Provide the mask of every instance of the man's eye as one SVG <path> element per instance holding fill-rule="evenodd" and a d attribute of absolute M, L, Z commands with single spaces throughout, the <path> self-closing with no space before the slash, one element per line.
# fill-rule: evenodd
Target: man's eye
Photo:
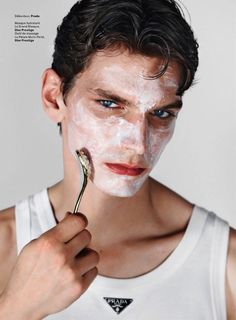
<path fill-rule="evenodd" d="M 98 100 L 98 101 L 103 107 L 113 109 L 111 108 L 116 108 L 117 106 L 117 105 L 114 101 L 108 100 Z"/>
<path fill-rule="evenodd" d="M 153 113 L 153 115 L 160 118 L 161 119 L 165 119 L 175 117 L 177 116 L 175 114 L 168 111 L 162 110 L 154 110 Z"/>

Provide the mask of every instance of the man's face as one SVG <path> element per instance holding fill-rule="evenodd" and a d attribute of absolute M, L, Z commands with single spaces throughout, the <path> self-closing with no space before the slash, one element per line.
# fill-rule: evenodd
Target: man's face
<path fill-rule="evenodd" d="M 90 154 L 93 171 L 92 179 L 94 184 L 105 193 L 115 196 L 126 197 L 133 196 L 141 187 L 159 158 L 163 150 L 173 134 L 176 118 L 181 106 L 181 97 L 176 95 L 179 82 L 179 69 L 177 64 L 171 63 L 166 73 L 160 78 L 154 80 L 146 77 L 157 74 L 162 60 L 134 54 L 130 54 L 126 51 L 104 51 L 94 55 L 89 66 L 77 79 L 67 98 L 67 113 L 66 124 L 68 134 L 67 138 L 70 151 L 75 155 L 75 150 L 86 148 Z"/>

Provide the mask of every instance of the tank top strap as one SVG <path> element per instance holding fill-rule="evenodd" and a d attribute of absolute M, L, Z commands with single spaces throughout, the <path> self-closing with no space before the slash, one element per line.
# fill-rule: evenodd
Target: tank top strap
<path fill-rule="evenodd" d="M 17 254 L 19 254 L 25 245 L 31 241 L 31 233 L 30 226 L 31 224 L 29 203 L 28 199 L 16 203 L 15 210 L 16 232 L 17 252 Z"/>
<path fill-rule="evenodd" d="M 45 189 L 40 192 L 34 195 L 30 200 L 30 204 L 32 220 L 32 229 L 33 233 L 31 237 L 36 238 L 43 233 L 54 227 L 56 223 L 48 195 L 48 193 L 47 189 Z"/>
<path fill-rule="evenodd" d="M 230 228 L 229 223 L 213 213 L 214 219 L 214 227 L 212 243 L 211 260 L 211 266 L 210 264 L 211 272 L 211 290 L 213 310 L 215 319 L 220 320 L 227 320 L 226 299 L 226 294 L 225 290 L 226 282 L 225 284 L 226 274 L 226 266 L 228 249 L 229 235 Z"/>
<path fill-rule="evenodd" d="M 15 208 L 16 228 L 17 250 L 18 255 L 23 247 L 32 240 L 37 238 L 43 233 L 55 226 L 56 223 L 48 196 L 47 188 L 37 193 L 30 196 L 25 200 L 17 203 Z"/>

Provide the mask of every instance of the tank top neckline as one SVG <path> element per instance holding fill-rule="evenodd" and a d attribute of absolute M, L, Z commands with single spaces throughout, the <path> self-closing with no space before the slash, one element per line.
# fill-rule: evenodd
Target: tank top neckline
<path fill-rule="evenodd" d="M 136 277 L 130 278 L 113 278 L 98 274 L 91 286 L 91 290 L 98 287 L 117 289 L 124 290 L 124 287 L 133 288 L 145 285 L 145 286 L 153 284 L 154 278 L 156 283 L 160 283 L 171 276 L 185 261 L 193 250 L 199 239 L 203 230 L 208 213 L 207 211 L 195 205 L 194 205 L 191 216 L 184 234 L 177 246 L 167 258 L 158 266 L 146 273 Z M 38 196 L 35 198 L 36 206 L 39 207 L 42 214 L 39 215 L 40 223 L 43 233 L 56 225 L 56 220 L 53 213 L 49 198 L 47 189 L 45 189 L 36 195 Z"/>

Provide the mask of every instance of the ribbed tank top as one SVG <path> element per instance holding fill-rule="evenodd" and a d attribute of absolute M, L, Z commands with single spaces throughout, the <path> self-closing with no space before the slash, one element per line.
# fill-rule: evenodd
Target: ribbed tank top
<path fill-rule="evenodd" d="M 44 319 L 55 320 L 111 320 L 115 319 L 146 320 L 226 320 L 225 276 L 229 231 L 229 224 L 213 213 L 199 207 L 195 206 L 183 237 L 175 249 L 162 264 L 146 274 L 137 277 L 126 279 L 117 279 L 98 275 L 85 293 L 66 309 L 61 312 L 48 316 Z M 23 201 L 17 203 L 15 212 L 16 218 L 16 231 L 18 255 L 26 244 L 56 225 L 56 223 L 48 197 L 47 188 Z"/>

